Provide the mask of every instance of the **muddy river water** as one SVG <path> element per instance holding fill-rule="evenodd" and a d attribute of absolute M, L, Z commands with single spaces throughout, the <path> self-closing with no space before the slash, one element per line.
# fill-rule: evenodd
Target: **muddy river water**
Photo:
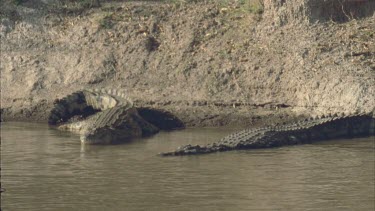
<path fill-rule="evenodd" d="M 56 131 L 43 124 L 29 123 L 7 123 L 1 123 L 1 184 L 6 190 L 1 196 L 1 206 L 4 211 L 33 210 L 210 210 L 364 210 L 374 211 L 375 207 L 375 137 L 358 139 L 326 141 L 313 144 L 251 151 L 236 151 L 197 156 L 173 157 L 159 157 L 156 153 L 172 150 L 180 145 L 189 143 L 194 144 L 212 142 L 236 130 L 235 128 L 216 128 L 188 129 L 171 132 L 162 132 L 152 137 L 133 141 L 127 144 L 107 146 L 81 146 L 78 136 Z"/>

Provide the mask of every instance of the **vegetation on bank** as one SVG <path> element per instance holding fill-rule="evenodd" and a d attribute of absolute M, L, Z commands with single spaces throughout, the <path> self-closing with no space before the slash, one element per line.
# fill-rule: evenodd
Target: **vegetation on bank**
<path fill-rule="evenodd" d="M 53 15 L 57 15 L 58 17 L 69 16 L 79 16 L 91 11 L 92 10 L 99 12 L 96 20 L 101 29 L 111 29 L 120 21 L 129 20 L 133 19 L 132 15 L 122 13 L 117 11 L 119 7 L 115 6 L 119 3 L 128 1 L 110 0 L 47 0 L 43 1 L 39 0 L 0 0 L 0 17 L 12 21 L 10 22 L 20 21 L 24 19 L 19 12 L 25 8 L 31 8 L 36 10 L 40 17 Z M 193 4 L 201 4 L 201 6 L 215 5 L 218 12 L 225 15 L 235 22 L 237 22 L 233 20 L 242 19 L 244 16 L 251 15 L 255 18 L 252 20 L 261 20 L 262 14 L 264 10 L 264 0 L 158 0 L 150 1 L 141 0 L 132 2 L 143 4 L 155 3 L 158 4 L 169 5 L 172 10 L 177 10 Z M 144 18 L 148 18 L 151 14 L 146 14 L 150 12 L 145 11 L 138 14 L 144 16 Z"/>
<path fill-rule="evenodd" d="M 231 8 L 235 10 L 235 12 L 242 12 L 259 14 L 263 13 L 264 9 L 264 5 L 263 0 L 221 0 L 217 1 L 213 0 L 155 0 L 150 2 L 173 4 L 179 7 L 185 4 L 202 3 L 217 3 L 224 8 Z M 42 3 L 44 7 L 47 7 L 50 11 L 73 12 L 81 12 L 87 9 L 96 8 L 101 8 L 105 7 L 106 3 L 119 2 L 115 0 L 50 0 L 46 3 Z M 1 0 L 0 4 L 3 8 L 5 5 L 10 8 L 10 5 L 17 6 L 26 6 L 32 4 L 40 4 L 42 1 L 34 0 Z M 147 2 L 144 0 L 139 0 L 139 2 Z M 4 11 L 0 11 L 2 14 Z"/>
<path fill-rule="evenodd" d="M 374 64 L 374 19 L 371 12 L 371 2 L 345 10 L 339 5 L 337 12 L 324 3 L 337 0 L 295 0 L 295 4 L 287 3 L 282 5 L 275 1 L 265 1 L 265 12 L 261 11 L 262 2 L 255 0 L 248 1 L 222 0 L 191 1 L 173 0 L 148 1 L 100 0 L 100 6 L 91 5 L 91 0 L 22 0 L 16 5 L 15 0 L 0 0 L 1 23 L 0 35 L 2 39 L 1 58 L 3 98 L 2 105 L 8 115 L 28 118 L 32 116 L 42 119 L 43 113 L 56 98 L 85 87 L 113 87 L 126 89 L 134 100 L 149 100 L 163 107 L 172 103 L 170 107 L 189 105 L 209 105 L 213 102 L 223 102 L 227 105 L 241 109 L 237 104 L 276 107 L 280 105 L 299 108 L 317 108 L 323 111 L 352 110 L 360 107 L 368 110 L 374 104 L 372 83 Z M 209 118 L 217 114 L 213 112 L 200 115 Z M 192 119 L 198 114 L 190 112 Z"/>

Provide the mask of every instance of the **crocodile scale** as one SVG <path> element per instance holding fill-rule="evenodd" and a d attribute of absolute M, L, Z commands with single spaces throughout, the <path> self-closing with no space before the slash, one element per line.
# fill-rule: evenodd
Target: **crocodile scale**
<path fill-rule="evenodd" d="M 140 129 L 134 124 L 129 126 L 124 124 L 129 124 L 129 116 L 136 116 L 137 112 L 133 106 L 133 103 L 122 91 L 114 89 L 88 89 L 73 93 L 55 102 L 55 107 L 53 108 L 49 117 L 49 125 L 58 125 L 58 129 L 71 131 L 77 133 L 81 136 L 81 141 L 93 144 L 111 143 L 115 139 L 129 138 L 133 136 L 139 136 L 141 133 Z M 131 128 L 131 132 L 127 130 Z"/>
<path fill-rule="evenodd" d="M 277 147 L 287 145 L 310 143 L 316 141 L 333 139 L 338 138 L 345 138 L 369 136 L 373 136 L 375 128 L 375 120 L 372 114 L 335 114 L 337 115 L 324 116 L 307 119 L 290 124 L 264 127 L 263 128 L 247 129 L 231 134 L 214 143 L 203 146 L 197 145 L 187 145 L 180 147 L 175 151 L 162 153 L 159 155 L 166 156 L 188 155 L 197 154 L 201 154 L 242 149 L 251 149 Z"/>

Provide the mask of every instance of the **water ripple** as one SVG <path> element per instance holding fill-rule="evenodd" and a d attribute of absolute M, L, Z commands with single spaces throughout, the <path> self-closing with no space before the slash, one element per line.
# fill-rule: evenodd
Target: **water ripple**
<path fill-rule="evenodd" d="M 137 140 L 128 144 L 109 146 L 89 146 L 81 147 L 78 137 L 50 129 L 44 125 L 23 123 L 1 123 L 2 151 L 2 184 L 7 190 L 2 196 L 2 209 L 7 210 L 341 210 L 374 210 L 374 182 L 375 178 L 374 137 L 352 140 L 339 140 L 306 145 L 248 151 L 237 151 L 198 156 L 172 157 L 164 158 L 155 155 L 162 151 L 169 151 L 182 144 L 199 144 L 212 142 L 233 131 L 235 129 L 190 129 L 173 132 L 163 132 L 150 138 Z"/>

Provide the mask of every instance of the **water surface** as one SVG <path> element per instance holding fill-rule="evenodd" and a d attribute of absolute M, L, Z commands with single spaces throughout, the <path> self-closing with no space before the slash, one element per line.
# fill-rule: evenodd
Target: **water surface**
<path fill-rule="evenodd" d="M 375 207 L 375 158 L 374 137 L 358 139 L 329 141 L 312 144 L 261 150 L 225 152 L 198 156 L 170 157 L 159 157 L 156 153 L 172 150 L 183 144 L 201 144 L 215 141 L 236 129 L 230 128 L 187 129 L 171 132 L 162 132 L 150 138 L 136 140 L 128 144 L 107 146 L 81 146 L 78 136 L 54 130 L 42 124 L 28 123 L 1 123 L 1 139 L 2 185 L 7 191 L 1 195 L 1 205 L 4 211 L 29 210 L 183 210 L 359 210 L 373 211 Z"/>

